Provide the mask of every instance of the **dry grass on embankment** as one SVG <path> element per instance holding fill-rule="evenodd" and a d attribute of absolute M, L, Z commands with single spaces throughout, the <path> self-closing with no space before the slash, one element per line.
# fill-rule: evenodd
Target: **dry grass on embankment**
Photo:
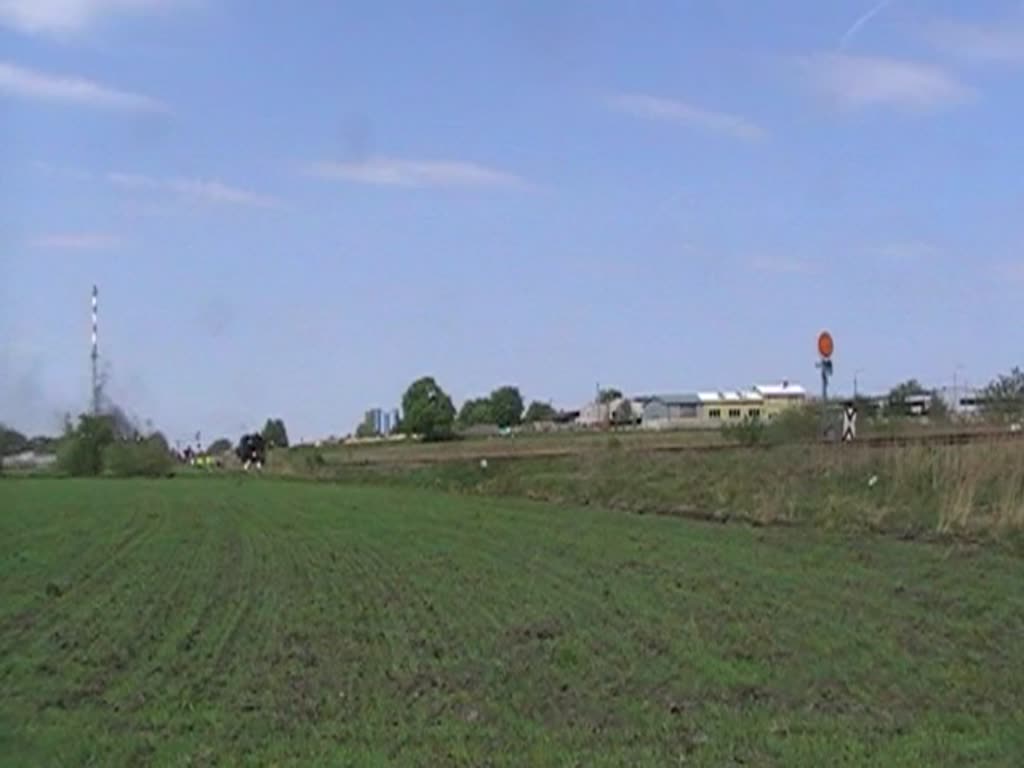
<path fill-rule="evenodd" d="M 349 481 L 427 486 L 459 492 L 527 497 L 569 504 L 596 505 L 643 513 L 740 520 L 758 524 L 802 524 L 831 529 L 879 531 L 909 536 L 950 535 L 966 538 L 1008 538 L 1024 533 L 1024 440 L 1008 440 L 955 445 L 856 446 L 806 444 L 677 453 L 633 448 L 611 436 L 602 448 L 571 455 L 490 460 L 484 468 L 478 458 L 465 457 L 426 465 L 381 462 L 363 466 L 336 463 L 312 452 L 295 451 L 276 465 L 286 473 Z"/>

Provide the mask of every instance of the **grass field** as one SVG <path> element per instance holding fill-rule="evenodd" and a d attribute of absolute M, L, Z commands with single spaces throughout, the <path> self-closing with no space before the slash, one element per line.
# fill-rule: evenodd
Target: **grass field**
<path fill-rule="evenodd" d="M 0 488 L 0 764 L 16 766 L 136 765 L 443 766 L 732 766 L 1018 766 L 1024 753 L 1024 599 L 1019 558 L 995 548 L 947 546 L 791 528 L 755 528 L 439 492 L 231 478 L 178 479 L 161 481 L 5 480 Z"/>

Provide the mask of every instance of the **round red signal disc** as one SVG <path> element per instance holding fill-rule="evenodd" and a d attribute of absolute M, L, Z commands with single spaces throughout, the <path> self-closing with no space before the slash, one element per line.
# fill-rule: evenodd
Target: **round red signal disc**
<path fill-rule="evenodd" d="M 820 355 L 824 358 L 831 358 L 834 352 L 834 342 L 833 338 L 829 332 L 825 331 L 820 334 L 818 338 L 818 350 Z"/>

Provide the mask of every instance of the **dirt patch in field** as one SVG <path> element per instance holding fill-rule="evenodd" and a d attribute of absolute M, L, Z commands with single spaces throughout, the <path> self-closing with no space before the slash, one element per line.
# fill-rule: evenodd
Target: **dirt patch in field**
<path fill-rule="evenodd" d="M 564 627 L 561 621 L 554 617 L 546 617 L 531 622 L 510 627 L 505 634 L 507 641 L 513 645 L 517 645 L 532 641 L 547 641 L 555 639 L 564 632 Z"/>

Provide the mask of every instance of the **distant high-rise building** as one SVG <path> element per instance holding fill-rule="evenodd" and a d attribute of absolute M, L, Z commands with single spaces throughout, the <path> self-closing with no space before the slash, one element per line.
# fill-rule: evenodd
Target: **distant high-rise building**
<path fill-rule="evenodd" d="M 386 410 L 379 408 L 373 408 L 365 411 L 361 429 L 365 435 L 387 436 L 397 431 L 399 427 L 399 409 Z"/>

